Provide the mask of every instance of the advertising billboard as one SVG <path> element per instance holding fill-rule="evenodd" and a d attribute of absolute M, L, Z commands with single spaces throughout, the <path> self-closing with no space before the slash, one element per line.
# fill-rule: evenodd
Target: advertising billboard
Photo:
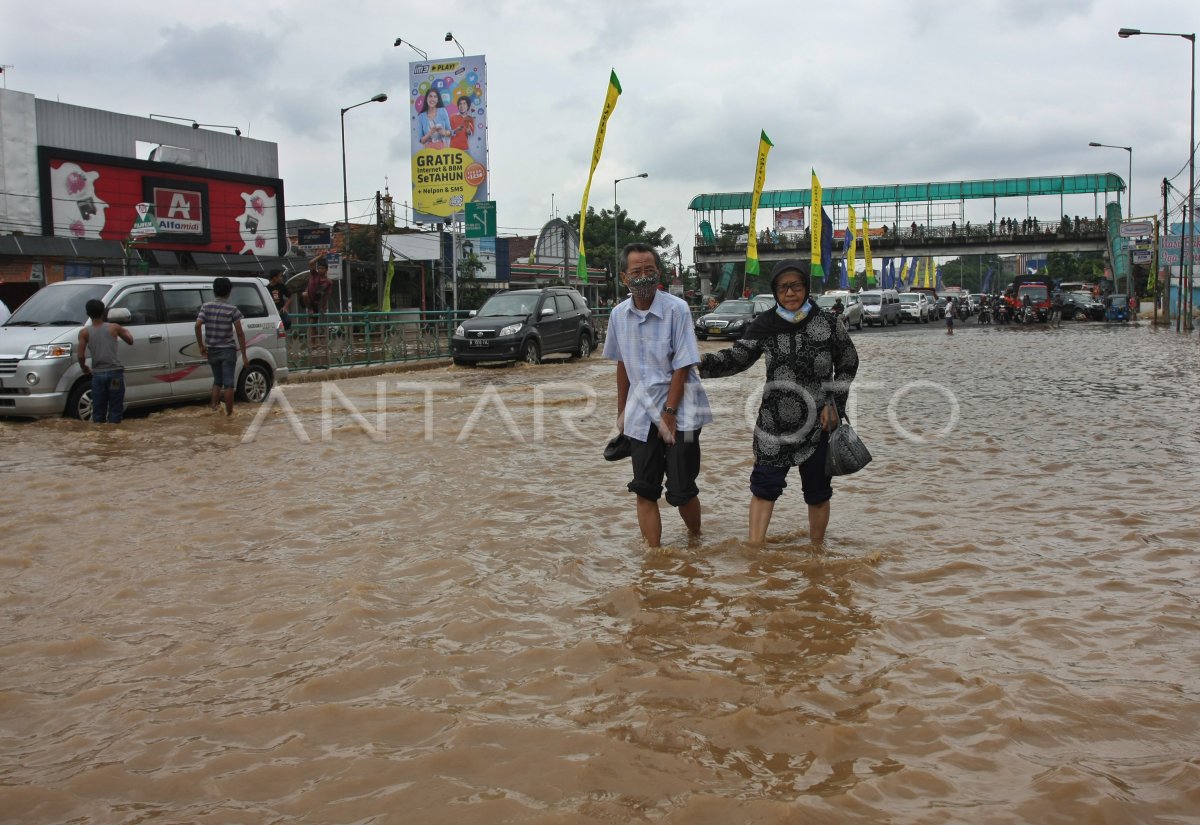
<path fill-rule="evenodd" d="M 271 256 L 285 255 L 288 244 L 285 227 L 282 180 L 202 169 L 194 167 L 79 152 L 43 146 L 37 150 L 44 235 L 123 241 L 129 239 L 139 219 L 139 206 L 150 206 L 158 230 L 143 239 L 149 249 Z"/>
<path fill-rule="evenodd" d="M 487 165 L 487 124 L 486 69 L 484 56 L 467 56 L 409 63 L 410 92 L 409 105 L 414 220 L 419 223 L 449 223 L 452 216 L 464 214 L 466 203 L 488 200 L 489 172 Z"/>

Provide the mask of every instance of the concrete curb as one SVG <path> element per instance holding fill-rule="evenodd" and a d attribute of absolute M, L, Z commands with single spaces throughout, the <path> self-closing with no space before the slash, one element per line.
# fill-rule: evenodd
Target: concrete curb
<path fill-rule="evenodd" d="M 289 372 L 287 379 L 280 383 L 291 384 L 313 383 L 331 380 L 340 380 L 350 378 L 367 377 L 392 373 L 418 372 L 446 367 L 452 363 L 449 357 L 443 358 L 406 362 L 398 362 L 356 367 L 338 367 L 326 369 L 308 369 L 303 371 Z"/>

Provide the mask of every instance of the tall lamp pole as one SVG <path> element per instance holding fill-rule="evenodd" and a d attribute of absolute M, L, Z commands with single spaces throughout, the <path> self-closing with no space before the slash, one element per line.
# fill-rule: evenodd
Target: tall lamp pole
<path fill-rule="evenodd" d="M 644 172 L 635 175 L 614 179 L 614 210 L 613 214 L 614 224 L 614 249 L 613 292 L 614 304 L 616 303 L 619 275 L 620 256 L 619 235 L 619 208 L 617 200 L 617 184 L 622 181 L 640 178 L 648 178 L 648 172 Z"/>
<path fill-rule="evenodd" d="M 1132 218 L 1132 160 L 1133 148 L 1130 146 L 1126 146 L 1105 144 L 1093 141 L 1088 144 L 1091 147 L 1098 147 L 1120 149 L 1127 151 L 1129 155 L 1129 165 L 1127 191 L 1127 218 Z"/>
<path fill-rule="evenodd" d="M 1183 329 L 1188 331 L 1192 330 L 1191 305 L 1192 282 L 1194 270 L 1192 258 L 1194 250 L 1195 218 L 1194 200 L 1196 184 L 1195 175 L 1195 104 L 1196 100 L 1195 85 L 1195 59 L 1196 33 L 1144 32 L 1138 29 L 1122 28 L 1118 32 L 1118 36 L 1123 39 L 1138 35 L 1180 37 L 1189 41 L 1191 48 L 1191 85 L 1188 152 L 1189 162 L 1189 184 L 1187 212 L 1184 222 L 1184 237 L 1182 245 L 1182 271 L 1187 274 L 1181 281 L 1181 289 L 1179 309 L 1183 316 Z"/>
<path fill-rule="evenodd" d="M 1091 147 L 1111 148 L 1124 150 L 1128 152 L 1129 169 L 1128 173 L 1126 194 L 1127 218 L 1132 218 L 1132 163 L 1133 147 L 1127 146 L 1105 144 L 1093 141 L 1088 144 Z M 1131 262 L 1127 277 L 1127 294 L 1133 295 L 1133 281 L 1132 264 Z"/>
<path fill-rule="evenodd" d="M 347 167 L 344 117 L 347 112 L 360 106 L 375 102 L 384 103 L 388 98 L 387 94 L 380 93 L 365 101 L 340 109 L 341 127 L 341 147 L 343 179 L 343 197 L 344 215 L 342 253 L 342 260 L 343 274 L 342 281 L 346 283 L 347 303 L 347 310 L 353 313 L 353 300 L 348 259 L 349 236 Z M 339 298 L 341 293 L 341 283 L 339 283 Z"/>

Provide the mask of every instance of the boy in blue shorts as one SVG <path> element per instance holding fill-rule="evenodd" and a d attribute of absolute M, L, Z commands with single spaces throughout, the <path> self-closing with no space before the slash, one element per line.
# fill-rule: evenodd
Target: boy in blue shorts
<path fill-rule="evenodd" d="M 213 411 L 219 410 L 222 392 L 224 396 L 226 415 L 232 417 L 234 398 L 237 354 L 240 349 L 243 365 L 248 363 L 241 311 L 228 300 L 232 289 L 231 281 L 226 277 L 217 277 L 213 284 L 215 300 L 206 303 L 201 307 L 195 323 L 195 332 L 201 356 L 207 357 L 213 372 L 213 383 L 210 406 Z"/>

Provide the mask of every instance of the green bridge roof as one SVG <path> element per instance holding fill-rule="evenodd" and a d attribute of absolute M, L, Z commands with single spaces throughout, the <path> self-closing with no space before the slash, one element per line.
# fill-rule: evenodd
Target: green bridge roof
<path fill-rule="evenodd" d="M 823 205 L 861 205 L 866 204 L 1038 196 L 1092 194 L 1125 191 L 1125 183 L 1118 175 L 1111 173 L 1058 176 L 935 182 L 823 188 Z M 698 211 L 747 210 L 751 207 L 751 192 L 733 192 L 696 195 L 690 203 L 689 210 Z M 762 191 L 759 203 L 759 208 L 785 208 L 811 206 L 811 189 Z"/>

